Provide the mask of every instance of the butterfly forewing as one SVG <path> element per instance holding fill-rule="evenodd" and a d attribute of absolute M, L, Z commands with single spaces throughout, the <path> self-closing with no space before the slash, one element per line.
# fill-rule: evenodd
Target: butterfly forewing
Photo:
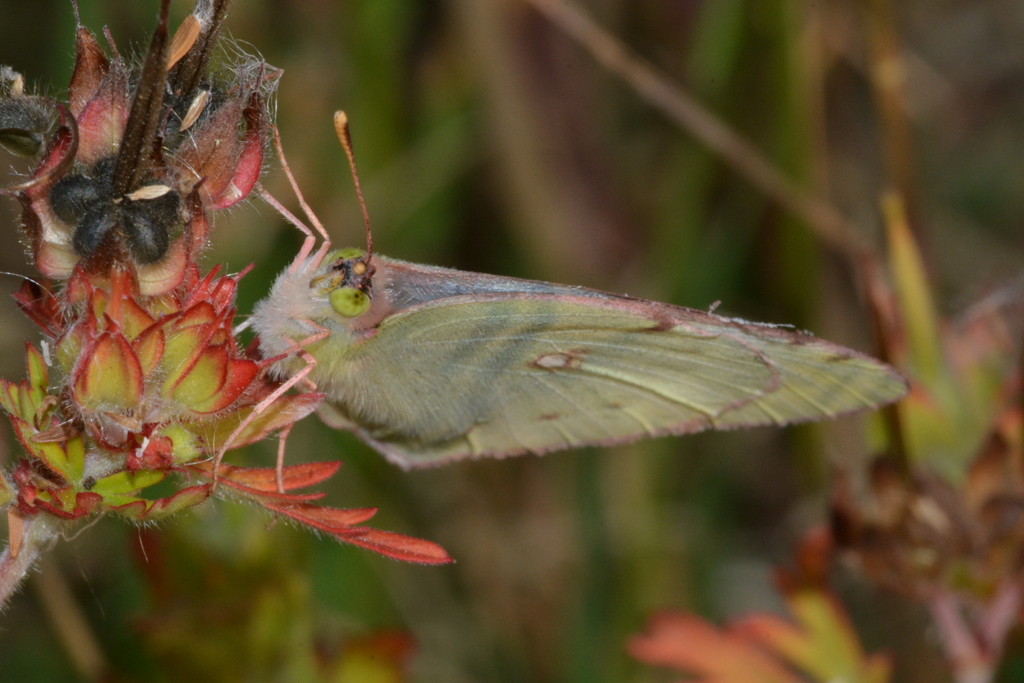
<path fill-rule="evenodd" d="M 894 401 L 906 392 L 906 382 L 887 366 L 837 345 L 787 330 L 744 323 L 683 308 L 576 289 L 542 293 L 486 293 L 446 297 L 417 305 L 383 319 L 371 337 L 337 354 L 322 354 L 318 383 L 336 400 L 362 436 L 400 466 L 424 466 L 458 458 L 536 453 L 591 444 L 615 444 L 643 437 L 732 427 L 790 423 L 837 415 Z"/>

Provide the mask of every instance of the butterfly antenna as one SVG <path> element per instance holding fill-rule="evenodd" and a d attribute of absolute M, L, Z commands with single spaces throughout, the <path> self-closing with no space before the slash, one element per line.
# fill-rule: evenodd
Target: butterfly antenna
<path fill-rule="evenodd" d="M 330 238 L 324 227 L 305 200 L 287 161 L 277 126 L 271 126 L 276 150 L 289 183 L 300 204 L 304 213 L 316 230 L 324 240 L 317 252 L 313 265 L 318 267 L 326 252 L 330 247 Z M 301 250 L 292 265 L 292 270 L 296 269 L 299 265 L 309 254 L 315 241 L 313 234 L 305 225 L 289 212 L 260 186 L 261 196 L 289 221 L 307 235 L 306 239 Z"/>
<path fill-rule="evenodd" d="M 372 233 L 367 208 L 362 194 L 353 151 L 347 115 L 339 109 L 334 116 L 334 124 L 336 133 L 348 159 L 356 193 L 363 217 L 366 231 L 367 249 L 366 262 L 372 255 Z"/>

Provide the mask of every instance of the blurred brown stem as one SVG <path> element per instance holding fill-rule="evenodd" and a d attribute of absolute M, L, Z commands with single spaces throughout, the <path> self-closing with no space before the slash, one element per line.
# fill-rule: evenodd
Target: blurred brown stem
<path fill-rule="evenodd" d="M 1022 594 L 1020 582 L 1016 580 L 1006 580 L 988 604 L 971 618 L 965 615 L 960 599 L 952 592 L 943 590 L 928 601 L 928 606 L 941 634 L 946 656 L 952 667 L 956 683 L 988 683 L 993 679 L 1002 655 L 1004 640 L 1009 630 L 1016 622 L 1021 603 Z"/>
<path fill-rule="evenodd" d="M 107 669 L 107 665 L 101 649 L 59 565 L 51 559 L 43 559 L 41 563 L 41 572 L 32 577 L 31 582 L 36 594 L 44 609 L 51 626 L 55 631 L 80 678 L 85 681 L 99 680 Z"/>
<path fill-rule="evenodd" d="M 894 364 L 892 349 L 895 345 L 885 311 L 888 296 L 878 260 L 873 254 L 865 253 L 860 260 L 858 269 L 864 289 L 874 334 L 877 341 L 877 352 L 880 359 L 889 364 Z M 888 455 L 892 460 L 904 481 L 912 490 L 914 486 L 911 465 L 904 433 L 903 422 L 898 403 L 885 406 L 881 411 L 889 438 L 889 446 Z"/>
<path fill-rule="evenodd" d="M 907 112 L 906 78 L 907 66 L 899 36 L 894 8 L 891 0 L 866 0 L 865 7 L 870 61 L 869 78 L 874 95 L 882 138 L 882 151 L 890 181 L 903 199 L 911 228 L 919 245 L 926 247 L 919 226 L 918 196 L 911 127 Z"/>
<path fill-rule="evenodd" d="M 591 18 L 575 7 L 561 0 L 526 0 L 562 30 L 583 45 L 600 64 L 622 78 L 646 101 L 666 114 L 718 156 L 735 171 L 780 205 L 804 221 L 825 242 L 852 259 L 855 265 L 860 254 L 870 250 L 855 225 L 828 203 L 795 184 L 757 150 L 683 89 L 649 63 L 635 55 L 618 39 L 597 25 Z"/>

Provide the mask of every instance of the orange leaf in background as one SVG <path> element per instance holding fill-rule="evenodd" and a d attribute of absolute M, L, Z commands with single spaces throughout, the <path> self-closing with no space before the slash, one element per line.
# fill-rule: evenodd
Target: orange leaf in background
<path fill-rule="evenodd" d="M 887 683 L 891 676 L 891 662 L 886 655 L 866 655 L 848 618 L 838 601 L 828 591 L 806 588 L 792 591 L 786 597 L 790 611 L 797 618 L 795 623 L 773 614 L 759 613 L 747 616 L 721 630 L 696 615 L 684 613 L 664 613 L 651 618 L 646 634 L 632 638 L 627 645 L 630 655 L 645 663 L 670 667 L 695 676 L 701 683 L 804 683 L 811 680 L 820 683 Z M 791 666 L 803 672 L 808 678 L 800 677 Z"/>
<path fill-rule="evenodd" d="M 824 590 L 795 590 L 786 596 L 787 605 L 797 620 L 795 624 L 773 614 L 752 614 L 742 619 L 733 626 L 733 631 L 763 646 L 805 672 L 816 682 L 847 681 L 851 683 L 885 683 L 891 676 L 891 663 L 886 655 L 866 656 L 846 613 L 833 595 Z"/>
<path fill-rule="evenodd" d="M 717 628 L 701 618 L 687 613 L 665 613 L 651 617 L 644 635 L 635 636 L 628 641 L 627 649 L 632 657 L 649 664 L 669 667 L 699 676 L 698 680 L 708 683 L 802 683 L 801 679 L 770 656 L 739 635 Z"/>

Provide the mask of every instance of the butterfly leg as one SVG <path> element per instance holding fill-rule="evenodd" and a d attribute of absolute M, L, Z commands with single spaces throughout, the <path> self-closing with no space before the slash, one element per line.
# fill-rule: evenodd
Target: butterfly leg
<path fill-rule="evenodd" d="M 229 436 L 217 453 L 214 460 L 212 477 L 214 490 L 217 483 L 219 466 L 228 450 L 239 436 L 256 418 L 291 388 L 300 382 L 314 384 L 305 377 L 318 365 L 316 358 L 303 349 L 308 345 L 324 339 L 330 334 L 329 330 L 311 321 L 305 321 L 315 329 L 316 333 L 298 342 L 292 342 L 293 348 L 297 350 L 297 354 L 307 365 L 283 383 L 269 395 L 257 404 L 250 413 Z M 283 441 L 287 434 L 286 430 L 282 437 L 282 443 L 279 449 L 279 458 L 277 474 L 277 482 L 279 489 L 283 489 L 283 482 L 281 478 L 282 466 L 280 459 L 283 455 Z"/>
<path fill-rule="evenodd" d="M 308 257 L 316 241 L 316 235 L 299 219 L 286 208 L 263 187 L 261 183 L 257 183 L 257 190 L 262 199 L 266 202 L 280 214 L 291 224 L 305 234 L 305 238 L 302 246 L 290 267 L 292 271 Z"/>
<path fill-rule="evenodd" d="M 304 213 L 317 232 L 324 240 L 314 257 L 314 267 L 319 265 L 322 261 L 331 244 L 329 235 L 306 201 L 285 158 L 279 131 L 275 125 L 272 129 L 275 147 L 290 185 L 300 204 Z M 290 267 L 291 272 L 297 270 L 299 266 L 309 255 L 316 241 L 316 236 L 307 226 L 284 207 L 260 185 L 258 185 L 259 194 L 266 201 L 288 221 L 300 230 L 306 235 L 303 245 Z"/>
<path fill-rule="evenodd" d="M 279 441 L 276 465 L 276 474 L 277 488 L 279 493 L 285 493 L 283 482 L 283 465 L 287 438 L 293 425 L 288 425 L 279 432 Z"/>

